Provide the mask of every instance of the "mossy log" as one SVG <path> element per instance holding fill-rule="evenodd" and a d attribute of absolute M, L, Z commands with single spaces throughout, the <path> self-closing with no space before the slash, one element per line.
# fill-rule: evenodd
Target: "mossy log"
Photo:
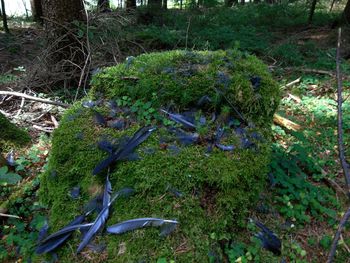
<path fill-rule="evenodd" d="M 230 109 L 229 114 L 235 115 L 234 107 L 244 118 L 239 125 L 250 134 L 257 132 L 263 137 L 254 141 L 255 148 L 240 147 L 240 141 L 236 132 L 230 132 L 224 141 L 235 146 L 235 151 L 225 151 L 215 148 L 209 155 L 206 151 L 208 145 L 204 143 L 183 147 L 178 145 L 181 151 L 177 154 L 169 154 L 169 147 L 159 142 L 169 134 L 167 128 L 160 125 L 157 131 L 137 149 L 140 159 L 136 161 L 119 161 L 109 172 L 114 191 L 124 187 L 133 187 L 137 193 L 129 199 L 117 201 L 113 206 L 113 211 L 108 220 L 107 226 L 125 220 L 142 217 L 154 217 L 179 220 L 179 225 L 175 231 L 166 238 L 160 237 L 158 229 L 147 228 L 119 235 L 104 235 L 96 240 L 107 244 L 107 249 L 102 262 L 154 262 L 161 257 L 178 262 L 207 262 L 209 251 L 221 254 L 217 241 L 230 239 L 235 231 L 245 224 L 248 211 L 255 203 L 266 182 L 270 153 L 271 125 L 275 111 L 280 99 L 279 88 L 268 72 L 266 66 L 255 57 L 235 51 L 199 52 L 172 51 L 173 52 L 154 53 L 128 59 L 126 63 L 104 69 L 93 78 L 89 99 L 102 101 L 95 109 L 84 108 L 80 101 L 67 111 L 53 137 L 53 144 L 47 171 L 41 178 L 40 198 L 50 207 L 50 220 L 53 230 L 57 230 L 82 212 L 82 205 L 101 191 L 107 171 L 96 176 L 92 175 L 93 168 L 108 155 L 96 147 L 101 138 L 121 138 L 126 135 L 131 135 L 139 128 L 140 123 L 131 121 L 127 129 L 121 130 L 96 125 L 94 118 L 94 111 L 99 111 L 106 117 L 110 110 L 103 101 L 117 99 L 126 96 L 132 101 L 141 100 L 145 103 L 151 101 L 153 109 L 174 105 L 177 110 L 184 111 L 195 106 L 201 97 L 208 96 L 211 102 L 201 113 L 209 114 L 223 108 Z M 61 262 L 81 262 L 85 255 L 73 256 L 71 248 L 77 246 L 79 239 L 76 235 L 70 246 L 64 246 L 59 251 Z M 69 195 L 69 190 L 78 185 L 81 187 L 81 198 L 74 200 Z M 212 127 L 198 132 L 205 137 L 212 132 Z M 259 85 L 254 86 L 250 80 L 257 76 L 260 80 Z M 183 194 L 178 196 L 168 189 L 175 189 Z M 147 153 L 146 149 L 154 149 L 152 154 Z M 99 257 L 91 256 L 97 263 Z"/>

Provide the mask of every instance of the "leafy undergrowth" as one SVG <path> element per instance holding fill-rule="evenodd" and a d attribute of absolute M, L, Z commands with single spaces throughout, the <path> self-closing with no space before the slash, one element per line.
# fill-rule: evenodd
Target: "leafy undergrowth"
<path fill-rule="evenodd" d="M 275 142 L 272 146 L 273 159 L 268 180 L 270 187 L 261 194 L 259 204 L 250 214 L 250 218 L 257 218 L 275 232 L 282 241 L 282 255 L 278 257 L 261 248 L 261 242 L 254 236 L 258 231 L 257 227 L 247 219 L 247 226 L 221 245 L 229 262 L 279 262 L 283 259 L 287 262 L 325 262 L 337 224 L 346 207 L 345 197 L 341 189 L 345 189 L 337 153 L 335 85 L 334 79 L 320 75 L 303 75 L 300 83 L 284 90 L 285 94 L 279 109 L 279 114 L 302 125 L 302 130 L 293 133 L 277 125 L 273 126 Z M 175 47 L 186 47 L 186 30 L 190 22 L 187 44 L 188 48 L 201 49 L 232 48 L 238 41 L 241 48 L 260 55 L 267 61 L 271 61 L 270 57 L 276 58 L 275 72 L 281 86 L 299 77 L 300 72 L 289 70 L 290 76 L 277 66 L 304 66 L 315 69 L 334 70 L 335 34 L 330 30 L 320 27 L 331 23 L 333 16 L 323 13 L 316 13 L 314 27 L 299 34 L 295 34 L 285 30 L 293 27 L 296 33 L 306 20 L 306 11 L 300 9 L 292 10 L 288 7 L 258 8 L 250 6 L 245 9 L 245 14 L 239 15 L 237 10 L 223 11 L 219 14 L 208 13 L 194 17 L 190 13 L 182 15 L 169 14 L 162 23 L 154 21 L 150 25 L 130 30 L 130 40 L 141 44 L 148 49 L 171 49 Z M 17 171 L 9 171 L 21 176 L 24 180 L 17 186 L 2 186 L 0 190 L 1 203 L 8 199 L 11 195 L 15 196 L 6 213 L 21 216 L 21 219 L 1 217 L 0 236 L 0 261 L 11 262 L 19 258 L 26 260 L 32 257 L 40 228 L 45 224 L 45 208 L 37 202 L 38 176 L 45 167 L 45 157 L 34 151 L 20 155 L 17 159 Z M 336 262 L 347 262 L 349 257 L 350 238 L 348 225 L 339 244 Z M 345 148 L 349 148 L 350 98 L 344 104 Z M 106 253 L 87 252 L 86 256 L 97 262 L 106 258 Z M 135 112 L 142 112 L 143 103 L 132 104 L 127 97 L 120 102 L 135 108 Z M 12 82 L 16 75 L 0 75 L 0 84 Z M 349 95 L 350 80 L 344 80 L 345 98 Z M 211 262 L 221 261 L 214 252 L 208 251 Z M 349 72 L 350 65 L 344 61 L 342 67 L 345 72 Z M 276 14 L 282 10 L 285 15 L 283 19 L 276 19 Z M 24 185 L 25 192 L 16 197 L 16 193 Z M 74 259 L 74 250 L 69 248 L 64 251 L 70 254 Z M 142 118 L 147 119 L 153 112 L 146 113 Z M 270 19 L 271 27 L 267 27 L 266 17 Z M 249 23 L 245 22 L 246 17 L 254 17 Z M 160 257 L 159 262 L 172 262 Z M 123 245 L 115 249 L 123 251 Z M 269 16 L 265 16 L 266 12 L 270 12 Z M 294 19 L 284 19 L 289 16 Z M 212 24 L 209 28 L 208 21 Z"/>

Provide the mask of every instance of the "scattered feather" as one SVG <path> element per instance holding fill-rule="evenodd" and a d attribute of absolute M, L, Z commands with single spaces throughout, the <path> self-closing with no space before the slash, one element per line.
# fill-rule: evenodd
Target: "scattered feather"
<path fill-rule="evenodd" d="M 167 220 L 156 218 L 137 218 L 139 219 L 134 219 L 125 221 L 108 227 L 107 230 L 108 233 L 117 234 L 121 234 L 130 231 L 145 227 L 152 226 L 157 227 L 162 226 L 165 224 L 178 224 L 178 222 L 174 220 Z"/>
<path fill-rule="evenodd" d="M 91 244 L 87 245 L 88 248 L 97 253 L 100 253 L 104 251 L 107 247 L 107 245 L 105 244 L 100 244 L 98 245 L 94 244 Z"/>
<path fill-rule="evenodd" d="M 89 101 L 84 101 L 82 102 L 82 106 L 86 108 L 94 108 L 96 106 L 96 102 L 91 100 L 87 100 Z"/>
<path fill-rule="evenodd" d="M 255 77 L 251 77 L 250 80 L 252 84 L 254 91 L 258 91 L 260 87 L 261 83 L 261 77 L 257 76 L 253 76 Z"/>
<path fill-rule="evenodd" d="M 7 154 L 6 159 L 6 161 L 9 166 L 15 167 L 16 163 L 14 157 L 14 151 L 12 150 Z"/>
<path fill-rule="evenodd" d="M 166 223 L 162 225 L 161 225 L 160 229 L 161 233 L 160 231 L 160 236 L 164 237 L 169 235 L 171 233 L 176 229 L 177 224 L 173 223 Z"/>
<path fill-rule="evenodd" d="M 199 100 L 198 99 L 197 106 L 201 107 L 205 105 L 210 104 L 212 102 L 211 98 L 207 95 L 202 96 Z"/>
<path fill-rule="evenodd" d="M 76 139 L 83 140 L 84 139 L 84 135 L 83 132 L 78 132 L 75 136 Z"/>
<path fill-rule="evenodd" d="M 47 221 L 45 218 L 45 222 L 44 224 L 39 231 L 38 236 L 38 241 L 39 243 L 47 237 L 48 233 L 49 226 Z"/>
<path fill-rule="evenodd" d="M 94 120 L 96 124 L 102 126 L 106 126 L 106 122 L 105 118 L 99 113 L 100 112 L 94 111 Z"/>
<path fill-rule="evenodd" d="M 276 184 L 276 180 L 271 172 L 270 172 L 266 175 L 268 175 L 270 187 L 274 187 Z"/>
<path fill-rule="evenodd" d="M 77 217 L 65 227 L 63 228 L 57 232 L 47 237 L 39 243 L 39 244 L 36 249 L 36 253 L 39 254 L 47 253 L 52 251 L 57 248 L 65 242 L 71 235 L 74 230 L 84 227 L 89 227 L 92 225 L 90 224 L 81 224 L 84 220 L 86 215 L 82 215 Z"/>
<path fill-rule="evenodd" d="M 225 145 L 216 143 L 215 146 L 222 150 L 223 151 L 233 151 L 235 149 L 234 145 Z"/>
<path fill-rule="evenodd" d="M 252 142 L 247 138 L 241 138 L 241 147 L 244 149 L 252 148 L 256 145 Z"/>
<path fill-rule="evenodd" d="M 103 203 L 103 206 L 104 204 L 104 206 L 102 210 L 96 218 L 94 222 L 92 224 L 88 231 L 84 236 L 84 237 L 77 250 L 77 253 L 79 253 L 83 250 L 86 245 L 88 245 L 91 240 L 98 231 L 102 228 L 103 228 L 106 221 L 109 215 L 109 208 L 112 203 L 118 198 L 122 196 L 126 196 L 131 194 L 132 192 L 133 194 L 133 190 L 128 188 L 124 188 L 113 195 L 113 196 L 108 204 Z M 107 190 L 110 187 L 106 186 Z M 108 182 L 105 184 L 108 185 Z M 105 197 L 104 199 L 104 203 L 105 201 Z"/>
<path fill-rule="evenodd" d="M 124 143 L 114 152 L 108 157 L 97 165 L 93 171 L 94 176 L 95 175 L 97 174 L 101 171 L 106 168 L 114 162 L 120 160 L 122 160 L 126 158 L 134 151 L 136 147 L 146 140 L 156 128 L 154 127 L 147 126 L 140 129 L 135 133 L 133 137 Z"/>
<path fill-rule="evenodd" d="M 183 197 L 183 193 L 178 190 L 175 188 L 169 185 L 168 186 L 166 190 L 172 194 L 176 197 L 179 198 Z"/>
<path fill-rule="evenodd" d="M 153 148 L 147 147 L 149 148 L 144 148 L 143 151 L 146 155 L 147 154 L 151 155 L 155 153 L 157 151 Z"/>
<path fill-rule="evenodd" d="M 274 233 L 268 228 L 260 222 L 256 220 L 255 221 L 256 226 L 260 228 L 261 230 L 262 231 L 255 235 L 262 242 L 262 246 L 266 249 L 270 251 L 274 254 L 277 255 L 281 255 L 281 242 L 279 238 L 277 237 L 275 233 Z"/>
<path fill-rule="evenodd" d="M 169 150 L 171 155 L 178 155 L 180 152 L 181 151 L 180 148 L 175 145 L 170 145 L 166 148 Z"/>
<path fill-rule="evenodd" d="M 162 109 L 161 110 L 161 111 L 168 115 L 170 119 L 182 125 L 187 128 L 193 129 L 197 128 L 196 127 L 193 122 L 191 122 L 184 116 L 180 114 L 174 114 L 166 111 Z"/>
<path fill-rule="evenodd" d="M 107 207 L 111 199 L 112 188 L 111 183 L 109 179 L 109 178 L 108 174 L 106 177 L 106 181 L 103 194 L 103 203 L 102 201 L 103 207 Z"/>
<path fill-rule="evenodd" d="M 78 199 L 80 195 L 80 187 L 78 186 L 74 187 L 70 190 L 70 197 L 73 199 Z"/>
<path fill-rule="evenodd" d="M 199 134 L 197 133 L 187 133 L 183 131 L 180 129 L 174 128 L 170 128 L 169 130 L 170 132 L 175 134 L 177 139 L 179 140 L 181 144 L 186 145 L 188 145 L 193 144 L 197 142 L 199 138 Z"/>
<path fill-rule="evenodd" d="M 122 130 L 126 127 L 126 123 L 125 120 L 121 119 L 117 120 L 112 120 L 107 122 L 107 126 L 113 128 L 117 129 L 118 130 Z"/>
<path fill-rule="evenodd" d="M 98 195 L 89 201 L 88 204 L 85 205 L 84 209 L 85 213 L 89 212 L 90 211 L 96 211 L 98 214 L 103 208 L 103 194 L 99 194 L 101 195 Z"/>
<path fill-rule="evenodd" d="M 106 140 L 102 140 L 97 143 L 99 149 L 100 149 L 110 154 L 112 154 L 115 149 L 115 145 L 113 145 L 110 141 Z"/>

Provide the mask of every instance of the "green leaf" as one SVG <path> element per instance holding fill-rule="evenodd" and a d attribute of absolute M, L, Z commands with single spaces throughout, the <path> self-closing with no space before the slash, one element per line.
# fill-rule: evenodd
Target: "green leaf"
<path fill-rule="evenodd" d="M 6 166 L 1 168 L 0 167 L 1 172 L 0 173 L 0 185 L 5 185 L 9 184 L 12 185 L 18 183 L 22 178 L 21 176 L 15 173 L 9 172 L 11 173 L 6 173 L 8 169 Z"/>

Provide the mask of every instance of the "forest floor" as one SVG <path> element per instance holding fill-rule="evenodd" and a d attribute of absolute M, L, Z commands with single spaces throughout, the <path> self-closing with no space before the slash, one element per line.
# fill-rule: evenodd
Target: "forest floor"
<path fill-rule="evenodd" d="M 278 263 L 282 258 L 289 262 L 325 262 L 335 230 L 341 217 L 348 207 L 345 192 L 346 188 L 337 152 L 337 140 L 335 58 L 337 30 L 330 27 L 331 19 L 318 13 L 314 24 L 307 26 L 303 23 L 276 27 L 272 26 L 273 32 L 266 36 L 267 26 L 259 33 L 260 27 L 255 27 L 252 35 L 241 29 L 238 39 L 243 36 L 239 46 L 243 49 L 255 54 L 265 61 L 283 91 L 283 95 L 278 114 L 300 125 L 299 129 L 294 131 L 276 123 L 272 127 L 274 135 L 273 154 L 269 189 L 261 195 L 261 199 L 255 211 L 251 211 L 250 217 L 259 219 L 276 232 L 283 242 L 282 256 L 275 259 Z M 16 187 L 5 186 L 0 189 L 0 201 L 11 200 L 7 214 L 18 215 L 21 219 L 0 217 L 0 260 L 13 263 L 16 258 L 29 259 L 39 230 L 46 220 L 45 214 L 46 210 L 37 200 L 36 192 L 39 186 L 38 176 L 45 168 L 50 149 L 51 129 L 56 127 L 65 109 L 55 106 L 50 106 L 13 97 L 7 97 L 0 101 L 0 110 L 15 122 L 28 130 L 33 138 L 32 145 L 17 151 L 15 155 L 17 166 L 14 172 L 23 177 L 23 181 Z M 12 24 L 12 35 L 8 36 L 0 33 L 0 90 L 21 90 L 25 86 L 24 82 L 35 60 L 40 54 L 44 43 L 42 29 L 30 23 Z M 186 16 L 184 25 L 168 26 L 162 29 L 163 34 L 157 38 L 159 27 L 155 25 L 141 26 L 133 32 L 129 41 L 138 43 L 143 48 L 133 48 L 131 54 L 124 50 L 117 60 L 122 61 L 127 56 L 140 54 L 143 49 L 150 51 L 179 48 L 184 48 L 185 37 L 181 28 L 187 28 L 186 22 L 190 16 Z M 245 233 L 238 234 L 236 240 L 227 245 L 225 250 L 228 262 L 264 262 L 264 255 L 269 252 L 262 249 L 254 235 L 254 225 L 248 223 Z M 342 62 L 344 97 L 350 96 L 350 29 L 345 28 L 343 33 Z M 336 262 L 350 262 L 350 225 L 341 237 Z M 41 89 L 37 90 L 32 88 L 27 90 L 28 94 L 50 98 L 72 103 L 72 97 L 65 92 L 57 93 Z M 343 103 L 344 119 L 345 147 L 349 150 L 350 134 L 350 98 Z M 235 44 L 236 39 L 230 39 L 223 43 L 217 39 L 210 42 L 209 49 L 226 48 Z M 206 44 L 200 40 L 202 36 L 198 33 L 186 42 L 186 46 L 203 48 Z M 105 64 L 113 64 L 112 54 L 105 54 L 110 60 Z M 221 38 L 230 38 L 226 34 L 229 30 L 221 33 Z M 96 66 L 104 65 L 99 61 Z M 43 132 L 40 127 L 48 131 Z"/>

